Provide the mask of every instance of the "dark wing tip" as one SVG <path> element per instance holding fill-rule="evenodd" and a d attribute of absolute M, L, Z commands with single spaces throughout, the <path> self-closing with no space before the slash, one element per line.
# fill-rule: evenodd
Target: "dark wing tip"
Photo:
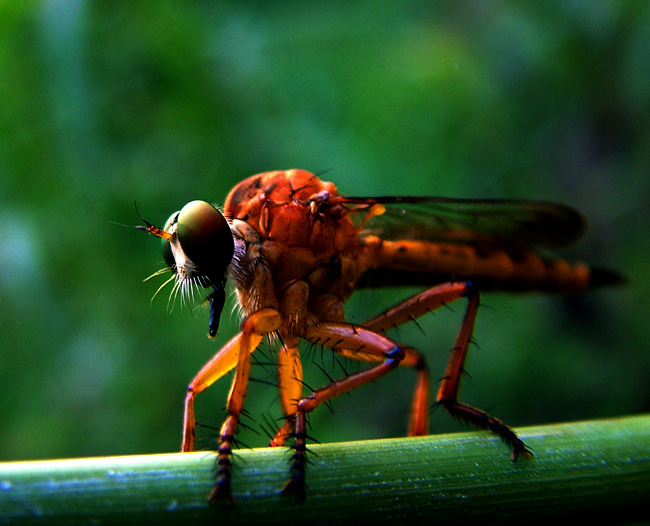
<path fill-rule="evenodd" d="M 532 202 L 528 205 L 531 210 L 531 220 L 522 224 L 520 228 L 528 233 L 531 244 L 550 248 L 562 248 L 572 244 L 583 236 L 587 229 L 587 222 L 583 214 L 574 208 L 565 205 L 541 202 Z"/>
<path fill-rule="evenodd" d="M 590 270 L 590 287 L 613 286 L 621 286 L 625 285 L 630 281 L 627 277 L 619 272 L 609 269 L 597 267 L 592 267 Z"/>

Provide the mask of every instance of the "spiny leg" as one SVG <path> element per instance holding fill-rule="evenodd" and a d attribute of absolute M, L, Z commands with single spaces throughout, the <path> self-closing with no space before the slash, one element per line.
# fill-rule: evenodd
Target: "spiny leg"
<path fill-rule="evenodd" d="M 404 358 L 399 364 L 400 367 L 409 367 L 414 368 L 417 372 L 418 376 L 411 406 L 410 417 L 408 431 L 408 436 L 423 436 L 428 434 L 429 415 L 430 377 L 429 371 L 424 356 L 419 352 L 412 348 L 404 348 Z M 334 352 L 348 358 L 359 361 L 370 362 L 381 362 L 386 358 L 382 355 L 373 354 L 363 349 L 358 351 L 345 348 L 340 349 L 334 349 Z"/>
<path fill-rule="evenodd" d="M 457 401 L 460 377 L 470 341 L 479 301 L 477 291 L 471 283 L 447 283 L 426 290 L 408 299 L 365 323 L 363 327 L 341 323 L 320 323 L 310 327 L 304 338 L 330 347 L 337 353 L 356 360 L 383 363 L 334 383 L 314 393 L 309 397 L 300 401 L 295 420 L 295 441 L 292 459 L 292 477 L 285 486 L 283 493 L 294 492 L 304 496 L 304 465 L 306 461 L 306 413 L 337 395 L 374 380 L 398 365 L 413 367 L 418 371 L 418 380 L 412 406 L 409 435 L 423 435 L 428 433 L 429 395 L 429 373 L 423 356 L 414 349 L 397 347 L 402 354 L 400 360 L 388 359 L 385 351 L 370 344 L 380 335 L 375 332 L 388 330 L 466 296 L 469 300 L 468 309 L 456 341 L 439 393 L 437 403 L 444 406 L 455 417 L 496 433 L 513 448 L 513 459 L 520 454 L 527 456 L 532 455 L 523 443 L 509 427 L 481 410 L 470 407 Z M 288 423 L 275 435 L 286 437 L 292 426 Z M 343 330 L 335 330 L 336 327 L 348 327 L 358 338 Z M 323 334 L 314 338 L 317 326 L 323 329 Z M 327 332 L 328 325 L 333 331 Z"/>
<path fill-rule="evenodd" d="M 533 456 L 523 442 L 509 426 L 480 409 L 475 408 L 458 401 L 459 385 L 471 338 L 479 304 L 479 294 L 471 285 L 466 284 L 469 303 L 461 327 L 457 335 L 448 364 L 437 395 L 437 403 L 445 408 L 453 417 L 494 433 L 512 447 L 512 460 L 515 461 L 521 455 L 528 457 Z"/>
<path fill-rule="evenodd" d="M 502 438 L 513 450 L 512 456 L 514 460 L 521 454 L 528 457 L 531 453 L 510 427 L 483 411 L 457 401 L 461 376 L 472 333 L 479 302 L 478 292 L 473 284 L 465 282 L 440 284 L 413 296 L 364 323 L 364 327 L 377 331 L 383 331 L 393 328 L 463 297 L 467 297 L 469 301 L 468 310 L 456 340 L 438 395 L 437 404 L 444 406 L 452 416 L 493 432 Z M 399 366 L 412 366 L 418 370 L 418 380 L 413 400 L 409 430 L 409 436 L 428 434 L 429 396 L 429 374 L 424 359 L 414 350 L 406 348 L 407 354 Z M 368 355 L 362 351 L 358 352 L 341 349 L 336 352 L 357 360 L 378 361 L 376 356 Z"/>
<path fill-rule="evenodd" d="M 210 497 L 211 502 L 220 499 L 231 501 L 232 495 L 230 484 L 230 471 L 233 440 L 242 410 L 251 366 L 251 354 L 259 345 L 264 335 L 278 329 L 280 325 L 280 315 L 275 309 L 267 308 L 251 314 L 242 322 L 242 331 L 223 347 L 201 370 L 189 385 L 185 403 L 184 428 L 182 450 L 189 451 L 193 450 L 195 429 L 194 402 L 197 395 L 234 367 L 236 368 L 227 403 L 228 416 L 221 427 L 217 461 L 217 480 Z"/>
<path fill-rule="evenodd" d="M 275 447 L 284 445 L 287 439 L 292 436 L 295 424 L 295 416 L 297 412 L 298 402 L 302 398 L 303 378 L 302 363 L 297 345 L 287 345 L 285 341 L 278 353 L 278 376 L 279 392 L 282 409 L 286 419 L 285 423 L 274 435 L 269 444 L 271 447 Z"/>
<path fill-rule="evenodd" d="M 271 447 L 282 446 L 293 433 L 295 417 L 298 401 L 302 398 L 303 380 L 302 363 L 298 346 L 298 326 L 302 324 L 308 310 L 309 294 L 309 286 L 307 282 L 297 279 L 285 284 L 278 294 L 279 309 L 284 319 L 283 329 L 280 336 L 282 345 L 278 352 L 277 358 L 278 362 L 277 373 L 280 400 L 283 413 L 286 420 L 283 426 L 275 433 L 270 442 Z"/>
<path fill-rule="evenodd" d="M 259 344 L 264 335 L 279 328 L 281 320 L 280 314 L 273 308 L 265 308 L 250 315 L 242 322 L 242 333 L 237 365 L 229 394 L 226 408 L 229 414 L 222 426 L 220 432 L 220 444 L 218 451 L 217 463 L 218 467 L 216 484 L 210 496 L 211 502 L 221 499 L 232 502 L 232 494 L 230 484 L 231 472 L 230 474 L 232 447 L 236 430 L 242 411 L 249 378 L 251 363 L 251 353 Z"/>
<path fill-rule="evenodd" d="M 469 286 L 465 283 L 446 283 L 428 289 L 409 298 L 362 324 L 366 328 L 378 332 L 382 332 L 394 328 L 466 296 Z M 407 348 L 400 366 L 413 367 L 417 372 L 418 376 L 412 402 L 408 432 L 408 436 L 422 436 L 429 433 L 429 419 L 430 375 L 424 356 L 416 350 Z M 361 361 L 376 362 L 382 361 L 383 357 L 364 352 L 364 350 L 334 349 L 337 353 L 352 359 Z"/>
<path fill-rule="evenodd" d="M 304 415 L 302 424 L 296 424 L 298 404 L 301 397 L 303 385 L 302 378 L 302 366 L 298 349 L 284 346 L 278 354 L 278 376 L 281 402 L 286 420 L 282 427 L 277 431 L 269 443 L 271 447 L 283 446 L 287 439 L 295 435 L 294 430 L 298 428 L 305 428 Z M 412 404 L 411 416 L 409 428 L 409 436 L 421 436 L 427 434 L 428 430 L 429 404 L 430 385 L 429 380 L 429 371 L 423 356 L 413 348 L 404 348 L 404 358 L 398 365 L 416 368 L 418 372 L 418 380 Z M 355 360 L 370 362 L 380 362 L 385 360 L 385 356 L 361 351 L 352 351 L 345 349 L 334 349 L 337 353 Z"/>
<path fill-rule="evenodd" d="M 315 390 L 311 395 L 298 401 L 295 417 L 295 428 L 291 472 L 291 476 L 281 492 L 285 494 L 293 494 L 302 499 L 305 495 L 305 482 L 306 444 L 307 437 L 306 428 L 306 415 L 320 405 L 334 397 L 377 379 L 396 368 L 405 357 L 406 349 L 387 337 L 357 325 L 335 322 L 322 322 L 308 326 L 302 336 L 309 341 L 329 347 L 336 351 L 343 349 L 358 349 L 366 355 L 383 359 L 382 362 L 367 369 L 335 381 L 323 388 Z"/>
<path fill-rule="evenodd" d="M 428 289 L 404 301 L 362 324 L 365 329 L 370 329 L 375 332 L 388 330 L 413 320 L 425 314 L 466 296 L 468 287 L 465 283 L 448 283 Z M 305 428 L 304 414 L 300 422 L 296 423 L 296 407 L 302 391 L 302 369 L 297 349 L 285 347 L 279 352 L 279 374 L 280 394 L 287 421 L 277 432 L 269 444 L 275 446 L 282 445 L 295 429 Z M 404 348 L 404 358 L 399 362 L 399 366 L 416 368 L 418 378 L 412 402 L 408 432 L 409 436 L 420 436 L 428 434 L 429 415 L 430 375 L 424 356 L 413 348 Z M 367 347 L 353 347 L 333 346 L 334 352 L 353 360 L 378 363 L 385 360 L 385 355 Z M 298 440 L 298 450 L 293 454 L 298 459 L 303 459 L 304 453 Z"/>
<path fill-rule="evenodd" d="M 468 292 L 468 285 L 464 283 L 445 283 L 428 289 L 409 298 L 364 323 L 363 326 L 374 331 L 384 331 L 394 328 L 466 296 Z M 412 402 L 408 432 L 409 436 L 420 436 L 427 435 L 429 431 L 429 417 L 430 375 L 424 356 L 412 349 L 407 349 L 407 355 L 400 365 L 414 367 L 418 373 L 416 386 Z"/>

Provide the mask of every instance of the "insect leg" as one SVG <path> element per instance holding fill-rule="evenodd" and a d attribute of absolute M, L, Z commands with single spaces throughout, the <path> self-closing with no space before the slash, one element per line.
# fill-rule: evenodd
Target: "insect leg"
<path fill-rule="evenodd" d="M 447 283 L 433 287 L 411 297 L 364 323 L 364 327 L 377 331 L 384 331 L 396 327 L 461 298 L 467 296 L 468 288 L 467 283 Z M 406 349 L 406 355 L 400 366 L 414 367 L 418 373 L 417 381 L 412 403 L 410 420 L 408 432 L 409 436 L 420 436 L 428 434 L 429 422 L 429 413 L 430 379 L 429 370 L 423 355 L 413 349 Z M 348 357 L 355 358 L 354 353 L 345 353 Z"/>
<path fill-rule="evenodd" d="M 520 454 L 528 458 L 532 455 L 523 442 L 510 427 L 499 420 L 489 415 L 484 411 L 462 403 L 457 400 L 461 376 L 469 345 L 479 304 L 479 294 L 471 285 L 467 285 L 469 302 L 465 316 L 456 338 L 448 364 L 437 395 L 437 403 L 442 406 L 455 418 L 467 422 L 480 428 L 488 430 L 496 434 L 512 448 L 512 461 L 516 460 Z"/>
<path fill-rule="evenodd" d="M 223 498 L 228 501 L 232 501 L 232 495 L 230 487 L 230 471 L 233 440 L 242 410 L 248 382 L 251 364 L 250 354 L 257 348 L 265 334 L 277 330 L 280 324 L 280 315 L 275 309 L 267 308 L 253 313 L 243 321 L 241 333 L 230 341 L 225 348 L 227 351 L 220 364 L 217 359 L 223 352 L 218 353 L 212 361 L 208 363 L 197 376 L 196 386 L 202 390 L 222 374 L 224 369 L 232 368 L 232 361 L 236 360 L 236 368 L 227 403 L 227 410 L 229 414 L 222 426 L 220 432 L 220 445 L 218 449 L 217 463 L 218 467 L 216 484 L 210 496 L 210 502 Z M 193 420 L 193 411 L 186 411 L 186 417 L 189 412 Z M 214 368 L 208 367 L 212 364 Z"/>
<path fill-rule="evenodd" d="M 283 445 L 288 438 L 292 436 L 297 408 L 298 401 L 302 398 L 303 380 L 302 362 L 298 348 L 298 339 L 295 335 L 300 332 L 299 327 L 304 327 L 305 321 L 305 315 L 308 311 L 309 291 L 309 284 L 305 281 L 297 279 L 286 283 L 278 293 L 278 305 L 283 317 L 283 329 L 280 334 L 282 345 L 278 352 L 277 358 L 278 362 L 277 373 L 280 400 L 283 413 L 286 419 L 284 425 L 276 432 L 269 445 L 273 447 Z"/>
<path fill-rule="evenodd" d="M 185 402 L 183 435 L 181 451 L 188 452 L 194 450 L 195 430 L 195 420 L 194 403 L 196 396 L 206 389 L 236 366 L 242 337 L 242 333 L 240 333 L 233 338 L 216 353 L 210 361 L 206 363 L 189 384 L 187 391 Z"/>
<path fill-rule="evenodd" d="M 294 345 L 289 346 L 285 343 L 278 353 L 278 372 L 279 392 L 283 413 L 287 419 L 284 425 L 276 432 L 269 445 L 273 447 L 282 446 L 285 442 L 287 438 L 291 436 L 295 423 L 295 415 L 297 411 L 298 402 L 301 398 L 303 385 L 302 362 L 299 353 L 298 347 Z"/>
<path fill-rule="evenodd" d="M 304 498 L 304 484 L 306 453 L 306 414 L 325 402 L 334 397 L 377 379 L 396 368 L 405 357 L 406 349 L 387 337 L 358 325 L 339 322 L 320 322 L 307 327 L 302 335 L 308 341 L 329 347 L 338 352 L 341 349 L 359 349 L 366 355 L 375 357 L 384 361 L 367 369 L 335 381 L 323 388 L 315 390 L 311 395 L 298 401 L 295 416 L 295 428 L 291 472 L 291 477 L 283 489 L 283 493 L 294 493 L 299 497 Z"/>
<path fill-rule="evenodd" d="M 430 377 L 429 370 L 424 356 L 416 350 L 411 348 L 404 348 L 404 359 L 399 363 L 400 367 L 411 367 L 417 370 L 418 377 L 411 407 L 411 414 L 408 431 L 408 436 L 422 436 L 428 434 L 429 420 L 429 415 Z M 333 349 L 336 353 L 351 359 L 368 362 L 379 362 L 383 361 L 384 357 L 379 355 L 374 355 L 365 351 L 365 349 L 358 351 L 347 349 Z"/>

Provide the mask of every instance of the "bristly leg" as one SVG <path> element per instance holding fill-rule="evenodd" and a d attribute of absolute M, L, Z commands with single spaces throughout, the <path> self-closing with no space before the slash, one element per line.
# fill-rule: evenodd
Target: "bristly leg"
<path fill-rule="evenodd" d="M 516 461 L 519 456 L 531 457 L 532 453 L 511 428 L 499 420 L 488 415 L 485 411 L 463 404 L 457 400 L 461 376 L 464 371 L 464 367 L 469 345 L 472 340 L 472 334 L 479 303 L 479 295 L 477 290 L 468 283 L 467 296 L 469 301 L 466 313 L 455 341 L 447 367 L 438 392 L 437 403 L 442 406 L 455 418 L 492 432 L 498 436 L 512 448 L 512 460 Z"/>
<path fill-rule="evenodd" d="M 235 371 L 227 403 L 228 416 L 220 429 L 220 443 L 217 456 L 217 469 L 215 486 L 210 496 L 211 504 L 217 501 L 232 502 L 233 498 L 230 481 L 231 477 L 232 446 L 241 415 L 245 413 L 243 405 L 250 376 L 251 354 L 259 345 L 264 335 L 279 328 L 281 317 L 276 310 L 267 307 L 249 316 L 242 322 L 242 332 L 232 340 L 204 366 L 190 384 L 186 401 L 183 443 L 182 447 L 183 451 L 191 451 L 193 447 L 195 423 L 194 398 L 217 379 L 234 367 Z"/>
<path fill-rule="evenodd" d="M 517 460 L 520 455 L 529 458 L 533 456 L 532 452 L 528 448 L 525 444 L 509 426 L 505 424 L 500 420 L 491 416 L 486 412 L 482 410 L 460 403 L 454 400 L 439 400 L 437 403 L 446 409 L 452 417 L 458 420 L 466 422 L 480 428 L 491 432 L 500 437 L 505 443 L 509 445 L 512 451 L 511 458 L 513 462 Z"/>
<path fill-rule="evenodd" d="M 291 463 L 290 472 L 290 476 L 280 493 L 284 495 L 293 495 L 300 500 L 304 500 L 306 496 L 305 485 L 305 466 L 307 461 L 306 454 L 307 450 L 306 445 L 307 436 L 305 430 L 306 417 L 304 413 L 297 413 L 295 425 L 294 442 L 290 447 L 293 452 L 290 459 Z"/>
<path fill-rule="evenodd" d="M 397 367 L 407 354 L 406 349 L 385 336 L 369 330 L 364 327 L 342 322 L 320 322 L 307 327 L 302 336 L 308 341 L 330 345 L 335 352 L 339 352 L 343 349 L 356 349 L 363 348 L 363 352 L 382 362 L 369 368 L 341 379 L 332 381 L 329 385 L 313 391 L 311 395 L 299 400 L 296 406 L 295 419 L 294 442 L 292 446 L 290 476 L 281 493 L 285 495 L 294 495 L 300 499 L 305 498 L 305 470 L 307 459 L 306 441 L 309 437 L 306 432 L 307 415 L 317 407 L 325 403 L 332 398 L 380 378 Z"/>
<path fill-rule="evenodd" d="M 234 442 L 234 433 L 237 426 L 238 420 L 237 416 L 231 414 L 226 420 L 223 425 L 220 432 L 221 442 L 218 449 L 216 464 L 217 468 L 215 485 L 209 497 L 210 503 L 223 502 L 231 505 L 234 501 L 231 488 L 231 474 L 230 470 L 232 465 L 231 459 L 232 455 L 232 446 Z"/>

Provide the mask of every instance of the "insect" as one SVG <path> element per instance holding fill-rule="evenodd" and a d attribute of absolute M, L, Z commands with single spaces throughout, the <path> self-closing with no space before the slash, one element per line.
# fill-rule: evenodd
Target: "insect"
<path fill-rule="evenodd" d="M 232 500 L 231 477 L 232 445 L 244 406 L 252 354 L 267 334 L 277 340 L 277 374 L 281 406 L 286 419 L 269 444 L 277 447 L 291 441 L 290 472 L 282 492 L 305 497 L 306 421 L 308 413 L 334 397 L 382 377 L 397 367 L 410 367 L 418 371 L 408 430 L 409 436 L 427 435 L 430 406 L 430 374 L 423 354 L 385 335 L 386 331 L 463 298 L 468 304 L 435 400 L 455 418 L 496 434 L 511 447 L 513 460 L 532 453 L 509 426 L 482 410 L 458 401 L 459 386 L 479 304 L 479 290 L 575 292 L 620 281 L 616 273 L 541 255 L 541 250 L 569 245 L 581 236 L 586 226 L 581 213 L 563 205 L 532 201 L 414 197 L 355 198 L 339 195 L 336 186 L 303 169 L 262 173 L 245 179 L 229 192 L 222 213 L 208 202 L 192 201 L 171 216 L 162 230 L 144 220 L 145 226 L 136 227 L 162 238 L 163 252 L 175 283 L 172 294 L 191 294 L 195 287 L 209 288 L 209 337 L 216 337 L 228 279 L 233 282 L 243 316 L 241 332 L 224 345 L 190 382 L 185 401 L 182 451 L 194 450 L 195 428 L 194 402 L 198 395 L 225 374 L 235 369 L 227 404 L 227 416 L 220 429 L 216 481 L 210 500 Z M 364 368 L 305 395 L 299 346 L 300 339 L 325 347 L 344 357 L 369 364 Z M 424 290 L 361 324 L 346 323 L 343 306 L 356 288 L 421 285 Z"/>

